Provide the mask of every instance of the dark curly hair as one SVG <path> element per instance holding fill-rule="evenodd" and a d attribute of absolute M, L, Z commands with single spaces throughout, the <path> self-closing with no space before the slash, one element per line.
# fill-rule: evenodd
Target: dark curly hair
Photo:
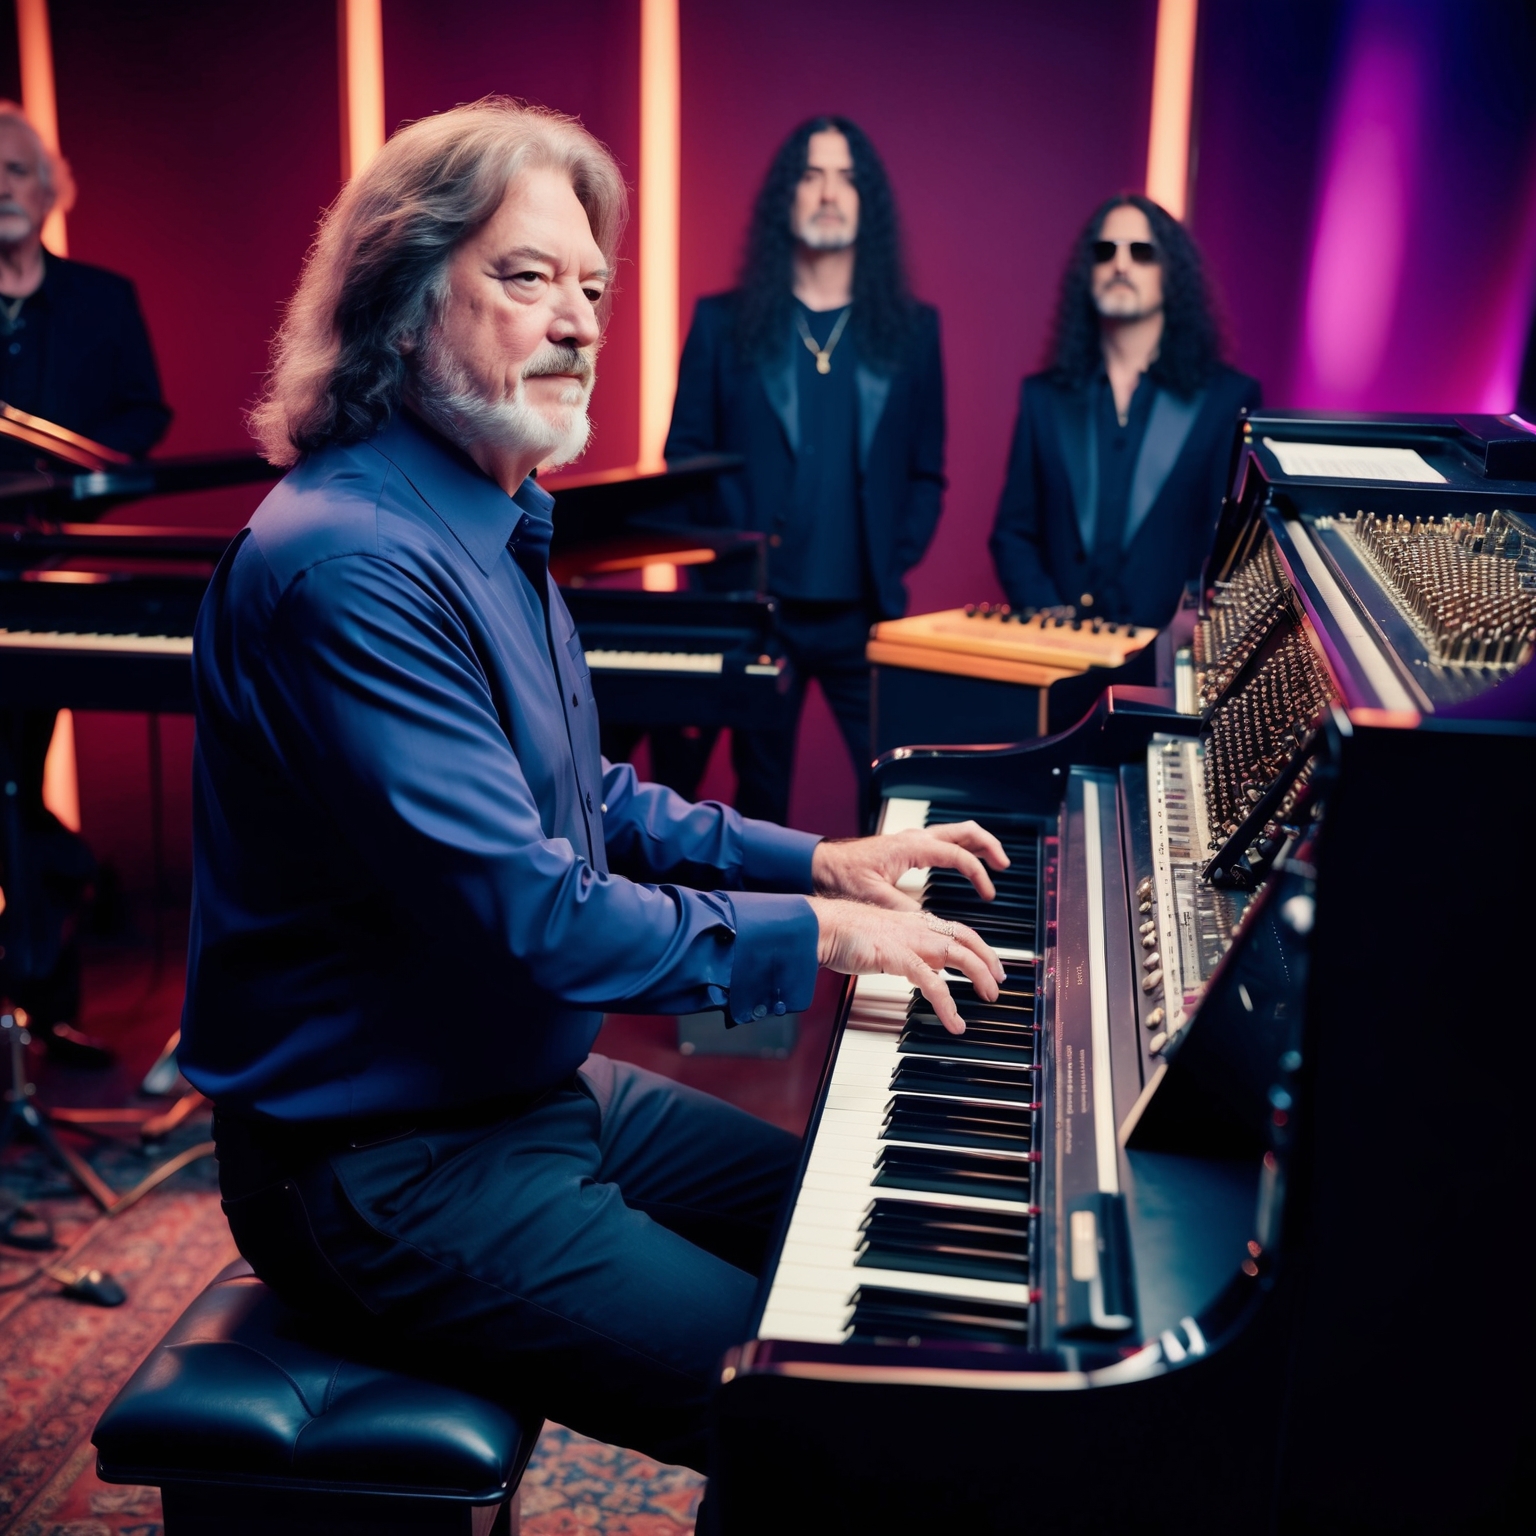
<path fill-rule="evenodd" d="M 876 369 L 888 369 L 896 364 L 913 324 L 914 306 L 907 279 L 895 202 L 885 168 L 867 135 L 848 119 L 829 115 L 807 120 L 794 129 L 776 152 L 755 202 L 739 278 L 736 317 L 737 342 L 745 359 L 756 363 L 780 356 L 792 326 L 793 237 L 790 221 L 796 190 L 807 165 L 810 139 L 816 133 L 836 130 L 848 141 L 859 198 L 859 217 L 850 327 L 861 358 Z"/>
<path fill-rule="evenodd" d="M 1092 297 L 1093 247 L 1111 210 L 1123 206 L 1134 206 L 1146 216 L 1160 256 L 1163 286 L 1164 329 L 1157 357 L 1149 371 L 1154 380 L 1174 394 L 1188 398 L 1201 389 L 1222 361 L 1223 338 L 1214 298 L 1198 248 L 1182 225 L 1157 203 L 1137 194 L 1120 194 L 1101 203 L 1079 235 L 1063 277 L 1048 353 L 1048 368 L 1058 381 L 1073 388 L 1087 384 L 1102 364 L 1099 316 Z"/>

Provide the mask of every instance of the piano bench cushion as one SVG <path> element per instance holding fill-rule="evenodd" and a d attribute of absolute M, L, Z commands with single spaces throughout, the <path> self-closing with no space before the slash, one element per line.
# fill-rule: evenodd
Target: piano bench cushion
<path fill-rule="evenodd" d="M 99 1475 L 108 1482 L 162 1485 L 188 1483 L 390 1496 L 498 1505 L 513 1493 L 542 1424 L 462 1390 L 348 1358 L 325 1344 L 322 1331 L 284 1307 L 242 1260 L 224 1270 L 197 1298 L 116 1396 L 95 1428 Z"/>

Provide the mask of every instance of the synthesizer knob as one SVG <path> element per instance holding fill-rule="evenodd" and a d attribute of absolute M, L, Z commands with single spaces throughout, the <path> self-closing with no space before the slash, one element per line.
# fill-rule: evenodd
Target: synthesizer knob
<path fill-rule="evenodd" d="M 1136 895 L 1139 900 L 1144 900 L 1150 898 L 1153 892 L 1153 882 L 1151 876 L 1141 878 L 1136 887 Z"/>
<path fill-rule="evenodd" d="M 1152 934 L 1157 926 L 1153 920 L 1148 919 L 1141 924 L 1139 930 L 1142 935 Z"/>
<path fill-rule="evenodd" d="M 1165 1017 L 1164 1009 L 1160 1006 L 1152 1009 L 1147 1016 L 1145 1023 L 1146 1027 L 1153 1030 L 1161 1028 Z"/>
<path fill-rule="evenodd" d="M 1166 1032 L 1160 1031 L 1151 1037 L 1148 1043 L 1148 1049 L 1153 1054 L 1160 1054 L 1167 1046 L 1169 1037 Z"/>
<path fill-rule="evenodd" d="M 1144 992 L 1151 994 L 1161 986 L 1163 975 L 1162 969 L 1155 969 L 1144 977 L 1141 985 Z"/>
<path fill-rule="evenodd" d="M 1155 932 L 1148 932 L 1143 934 L 1141 941 L 1143 949 L 1153 949 L 1157 942 L 1157 937 Z"/>
<path fill-rule="evenodd" d="M 1144 969 L 1151 971 L 1158 970 L 1161 965 L 1161 959 L 1159 954 L 1155 950 L 1144 958 L 1143 963 Z"/>

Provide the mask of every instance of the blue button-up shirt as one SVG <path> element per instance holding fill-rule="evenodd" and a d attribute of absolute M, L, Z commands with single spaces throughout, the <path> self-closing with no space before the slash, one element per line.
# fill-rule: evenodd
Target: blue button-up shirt
<path fill-rule="evenodd" d="M 592 689 L 579 637 L 546 567 L 553 500 L 530 480 L 510 498 L 463 455 L 409 418 L 398 418 L 370 442 L 311 454 L 267 498 L 218 566 L 195 628 L 194 900 L 180 1062 L 189 1080 L 221 1105 L 296 1120 L 439 1108 L 539 1090 L 568 1078 L 590 1049 L 605 1010 L 678 1012 L 724 1006 L 737 1021 L 807 1006 L 815 983 L 817 922 L 802 894 L 810 892 L 812 836 L 745 819 L 720 804 L 694 805 L 601 759 Z"/>

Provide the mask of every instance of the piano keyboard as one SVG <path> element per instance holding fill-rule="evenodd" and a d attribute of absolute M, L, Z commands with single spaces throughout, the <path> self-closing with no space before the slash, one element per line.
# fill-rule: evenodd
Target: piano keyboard
<path fill-rule="evenodd" d="M 630 650 L 590 649 L 583 652 L 589 669 L 595 671 L 627 671 L 672 672 L 695 674 L 720 674 L 723 670 L 724 660 L 723 653 L 646 651 Z"/>
<path fill-rule="evenodd" d="M 191 657 L 193 646 L 192 635 L 89 633 L 0 629 L 0 649 L 34 651 L 111 653 L 127 655 Z"/>
<path fill-rule="evenodd" d="M 652 651 L 594 648 L 583 653 L 591 671 L 630 672 L 663 672 L 705 675 L 721 675 L 725 670 L 725 655 L 721 652 Z M 746 675 L 778 677 L 784 668 L 781 659 L 746 663 L 742 669 Z"/>
<path fill-rule="evenodd" d="M 1035 1017 L 1035 930 L 1039 861 L 1038 832 L 1021 818 L 981 816 L 1002 839 L 1014 863 L 998 882 L 997 912 L 942 871 L 911 870 L 901 885 L 923 895 L 925 909 L 968 922 L 998 947 L 1008 974 L 997 1002 L 986 1004 L 956 972 L 945 975 L 967 1027 L 963 1035 L 951 1036 L 904 977 L 857 977 L 797 1198 L 759 1328 L 759 1337 L 820 1343 L 921 1337 L 987 1342 L 1027 1342 L 1033 1298 L 1032 1255 L 1040 1156 L 1039 1089 L 1042 1060 Z M 921 800 L 890 799 L 885 804 L 880 831 L 891 833 L 955 818 Z"/>

